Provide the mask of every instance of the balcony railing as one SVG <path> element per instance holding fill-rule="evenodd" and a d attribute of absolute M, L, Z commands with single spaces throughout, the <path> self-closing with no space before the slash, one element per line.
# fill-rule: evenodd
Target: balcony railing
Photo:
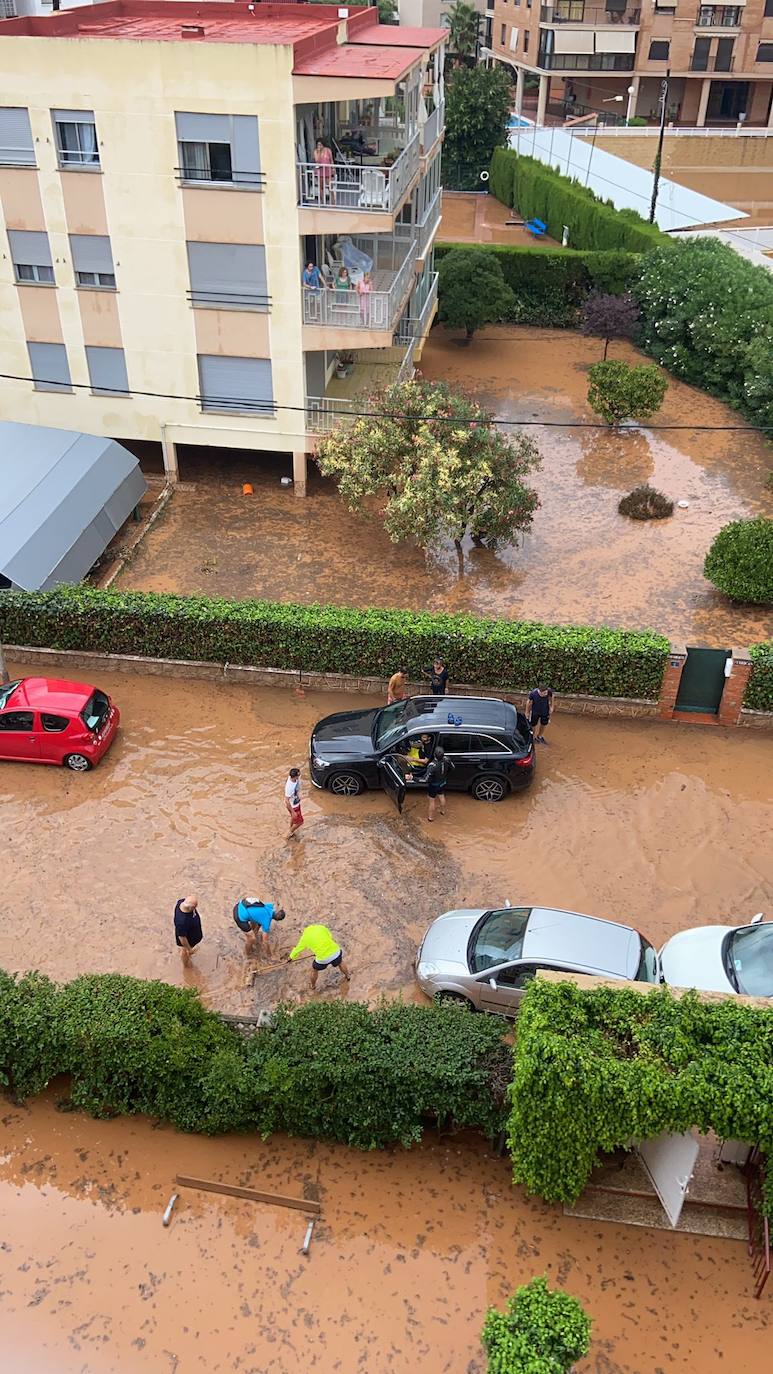
<path fill-rule="evenodd" d="M 369 293 L 363 295 L 355 289 L 340 290 L 333 287 L 303 288 L 303 324 L 328 326 L 346 330 L 351 329 L 392 331 L 411 284 L 416 260 L 416 243 L 413 239 L 397 272 L 393 274 L 377 268 L 373 274 L 373 287 Z"/>
<path fill-rule="evenodd" d="M 440 222 L 442 203 L 442 188 L 439 187 L 422 220 L 415 230 L 418 257 L 423 258 L 430 242 Z"/>
<path fill-rule="evenodd" d="M 709 28 L 716 29 L 739 28 L 741 24 L 741 9 L 737 7 L 722 7 L 718 6 L 699 10 L 695 23 L 695 28 Z"/>
<path fill-rule="evenodd" d="M 426 153 L 433 147 L 444 127 L 445 119 L 444 101 L 434 109 L 425 122 L 421 134 L 421 143 L 422 151 Z"/>
<path fill-rule="evenodd" d="M 299 202 L 301 206 L 339 210 L 354 210 L 391 213 L 396 210 L 402 197 L 418 171 L 419 161 L 419 136 L 418 131 L 391 165 L 386 166 L 374 160 L 369 163 L 337 162 L 327 166 L 304 162 L 298 164 L 299 190 Z"/>
<path fill-rule="evenodd" d="M 690 70 L 701 72 L 727 72 L 732 71 L 734 62 L 734 55 L 725 56 L 719 55 L 712 57 L 697 55 L 693 53 L 690 60 Z"/>
<path fill-rule="evenodd" d="M 306 400 L 306 432 L 320 435 L 329 434 L 338 423 L 347 423 L 368 407 L 363 404 L 363 398 L 346 398 L 334 396 L 315 397 L 310 395 Z M 414 363 L 415 339 L 410 339 L 396 374 L 390 379 L 394 384 L 412 379 L 415 368 Z"/>
<path fill-rule="evenodd" d="M 424 338 L 427 330 L 428 323 L 437 300 L 438 288 L 438 273 L 432 273 L 430 285 L 427 295 L 418 315 L 412 315 L 409 310 L 400 320 L 394 337 L 397 344 L 411 341 L 415 344 Z"/>
<path fill-rule="evenodd" d="M 609 54 L 605 53 L 583 54 L 570 54 L 548 53 L 541 51 L 538 56 L 537 66 L 545 70 L 572 71 L 629 71 L 634 70 L 635 54 Z"/>
<path fill-rule="evenodd" d="M 641 6 L 628 6 L 612 9 L 603 6 L 583 4 L 583 0 L 561 0 L 554 4 L 540 5 L 540 22 L 548 24 L 572 24 L 598 26 L 616 24 L 639 25 L 641 17 Z"/>

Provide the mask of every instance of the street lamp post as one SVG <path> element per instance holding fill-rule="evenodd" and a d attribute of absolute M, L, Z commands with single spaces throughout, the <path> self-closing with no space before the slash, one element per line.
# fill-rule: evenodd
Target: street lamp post
<path fill-rule="evenodd" d="M 660 110 L 660 128 L 656 155 L 653 167 L 653 181 L 652 196 L 649 215 L 649 222 L 654 224 L 659 185 L 664 137 L 669 89 L 670 67 L 661 83 Z"/>

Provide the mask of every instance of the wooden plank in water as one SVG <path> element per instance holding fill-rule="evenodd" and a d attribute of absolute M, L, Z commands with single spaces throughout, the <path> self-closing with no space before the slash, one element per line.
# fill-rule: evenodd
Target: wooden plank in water
<path fill-rule="evenodd" d="M 176 1176 L 176 1185 L 204 1191 L 208 1191 L 246 1199 L 251 1201 L 287 1207 L 307 1212 L 316 1215 L 320 1215 L 320 1204 L 316 1201 L 299 1198 L 293 1198 L 278 1194 L 264 1192 L 253 1189 L 185 1176 Z"/>

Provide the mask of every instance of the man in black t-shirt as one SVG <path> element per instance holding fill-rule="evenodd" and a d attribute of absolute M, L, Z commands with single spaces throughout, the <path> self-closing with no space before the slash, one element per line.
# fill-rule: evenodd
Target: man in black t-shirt
<path fill-rule="evenodd" d="M 430 688 L 433 695 L 446 695 L 449 674 L 444 661 L 441 657 L 436 656 L 431 668 L 426 669 L 430 679 Z"/>
<path fill-rule="evenodd" d="M 183 966 L 188 967 L 191 962 L 191 957 L 196 947 L 203 939 L 201 920 L 197 907 L 198 900 L 196 895 L 191 895 L 178 900 L 175 907 L 174 916 L 174 925 L 176 945 L 180 948 Z"/>

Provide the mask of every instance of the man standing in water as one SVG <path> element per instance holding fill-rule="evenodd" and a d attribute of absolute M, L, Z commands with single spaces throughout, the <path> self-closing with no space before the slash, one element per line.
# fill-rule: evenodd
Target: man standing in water
<path fill-rule="evenodd" d="M 271 953 L 270 934 L 273 921 L 284 921 L 286 913 L 282 907 L 276 907 L 271 903 L 266 903 L 255 897 L 244 897 L 233 907 L 233 915 L 236 926 L 246 936 L 245 945 L 245 952 L 248 958 L 256 954 L 270 958 Z"/>
<path fill-rule="evenodd" d="M 183 966 L 188 967 L 191 963 L 191 957 L 196 947 L 203 939 L 201 919 L 197 909 L 197 895 L 191 895 L 178 900 L 175 907 L 174 916 L 174 925 L 176 945 L 180 948 Z"/>
<path fill-rule="evenodd" d="M 290 817 L 290 828 L 288 838 L 292 838 L 304 823 L 301 807 L 300 782 L 300 768 L 290 768 L 285 787 L 285 805 Z"/>
<path fill-rule="evenodd" d="M 551 688 L 545 686 L 541 686 L 529 692 L 528 697 L 530 713 L 530 720 L 535 742 L 548 743 L 544 737 L 544 731 L 549 723 L 553 702 L 553 692 Z"/>
<path fill-rule="evenodd" d="M 320 924 L 312 924 L 305 927 L 298 942 L 288 957 L 291 962 L 307 949 L 312 951 L 313 959 L 309 985 L 312 990 L 316 987 L 318 973 L 327 968 L 340 968 L 348 983 L 351 979 L 351 973 L 343 958 L 342 950 L 327 927 Z"/>
<path fill-rule="evenodd" d="M 427 767 L 424 776 L 427 785 L 428 799 L 428 818 L 430 822 L 434 821 L 436 800 L 439 804 L 441 816 L 445 816 L 445 790 L 447 782 L 449 768 L 454 768 L 453 762 L 445 756 L 444 748 L 440 746 L 435 748 L 434 755 Z"/>

